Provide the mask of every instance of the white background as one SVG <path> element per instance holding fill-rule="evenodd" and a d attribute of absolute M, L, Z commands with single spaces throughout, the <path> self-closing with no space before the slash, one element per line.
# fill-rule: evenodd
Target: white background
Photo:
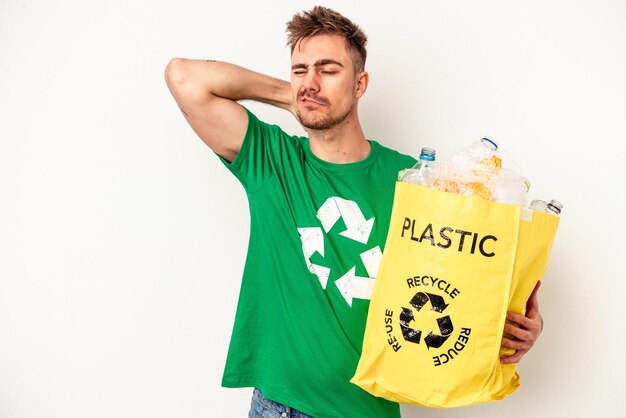
<path fill-rule="evenodd" d="M 165 86 L 162 70 L 173 56 L 227 60 L 286 80 L 289 75 L 289 53 L 285 45 L 284 24 L 297 11 L 312 7 L 312 2 L 198 1 L 111 0 L 107 2 L 0 0 L 0 418 L 109 417 L 246 417 L 251 390 L 219 388 L 235 310 L 248 236 L 248 210 L 243 189 L 187 125 Z M 359 107 L 366 136 L 414 156 L 423 145 L 437 148 L 440 159 L 489 133 L 520 166 L 532 183 L 530 198 L 559 199 L 566 206 L 539 298 L 546 327 L 537 345 L 519 366 L 523 386 L 502 402 L 451 410 L 433 410 L 403 405 L 403 417 L 626 417 L 623 308 L 625 223 L 623 143 L 626 138 L 626 2 L 622 0 L 424 1 L 331 1 L 326 3 L 362 25 L 369 37 L 370 87 Z M 291 115 L 264 105 L 248 104 L 261 117 L 293 133 L 303 133 Z"/>

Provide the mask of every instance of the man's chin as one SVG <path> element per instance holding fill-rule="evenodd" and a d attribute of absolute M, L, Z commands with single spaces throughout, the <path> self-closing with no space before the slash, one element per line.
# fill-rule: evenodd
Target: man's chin
<path fill-rule="evenodd" d="M 301 124 L 305 129 L 310 130 L 326 130 L 331 128 L 336 124 L 331 121 L 318 121 L 307 123 L 301 121 Z"/>
<path fill-rule="evenodd" d="M 298 115 L 298 119 L 300 123 L 304 128 L 312 130 L 321 130 L 328 129 L 334 125 L 333 121 L 328 118 L 312 118 L 307 115 L 303 115 L 299 113 Z"/>
<path fill-rule="evenodd" d="M 344 114 L 337 117 L 326 113 L 308 112 L 303 112 L 299 109 L 297 112 L 298 119 L 303 127 L 309 130 L 327 130 L 341 124 L 347 117 L 353 108 L 351 108 Z"/>

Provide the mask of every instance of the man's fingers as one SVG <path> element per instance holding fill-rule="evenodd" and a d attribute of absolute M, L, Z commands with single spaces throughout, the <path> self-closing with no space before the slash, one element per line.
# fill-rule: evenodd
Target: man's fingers
<path fill-rule="evenodd" d="M 502 346 L 507 347 L 505 348 L 510 348 L 520 351 L 518 350 L 523 350 L 527 351 L 531 348 L 532 344 L 526 341 L 519 340 L 503 337 L 502 340 Z"/>
<path fill-rule="evenodd" d="M 516 324 L 523 328 L 528 329 L 533 328 L 534 324 L 535 326 L 535 321 L 531 318 L 526 317 L 513 312 L 507 312 L 506 320 L 507 318 L 507 320 Z"/>
<path fill-rule="evenodd" d="M 531 332 L 510 324 L 505 324 L 505 326 L 504 331 L 514 337 L 520 340 L 528 340 L 532 339 L 533 335 Z"/>
<path fill-rule="evenodd" d="M 500 361 L 502 365 L 503 364 L 511 364 L 518 363 L 526 352 L 528 351 L 526 350 L 518 350 L 514 355 L 501 357 Z"/>

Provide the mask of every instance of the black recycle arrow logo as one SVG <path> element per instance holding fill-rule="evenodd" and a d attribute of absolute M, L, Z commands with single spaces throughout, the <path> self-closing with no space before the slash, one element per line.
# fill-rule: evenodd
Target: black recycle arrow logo
<path fill-rule="evenodd" d="M 447 315 L 437 319 L 440 334 L 436 334 L 431 331 L 424 339 L 424 341 L 428 349 L 432 348 L 440 348 L 452 333 L 454 328 L 449 315 Z M 430 300 L 431 306 L 431 310 L 442 314 L 448 305 L 441 296 L 423 292 L 418 292 L 409 303 L 418 313 Z M 420 330 L 411 328 L 410 324 L 414 319 L 413 309 L 402 307 L 402 311 L 400 315 L 400 325 L 403 337 L 406 341 L 418 344 L 420 343 L 422 331 Z"/>

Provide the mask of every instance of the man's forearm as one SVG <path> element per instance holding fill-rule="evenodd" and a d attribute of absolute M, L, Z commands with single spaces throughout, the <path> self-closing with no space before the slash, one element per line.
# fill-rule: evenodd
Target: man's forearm
<path fill-rule="evenodd" d="M 270 104 L 292 112 L 292 100 L 290 83 L 240 67 L 236 65 L 224 62 L 209 60 L 195 60 L 176 58 L 169 63 L 167 73 L 168 83 L 175 83 L 178 87 L 194 94 L 197 98 L 207 98 L 202 96 L 211 95 L 232 100 L 252 100 Z"/>

